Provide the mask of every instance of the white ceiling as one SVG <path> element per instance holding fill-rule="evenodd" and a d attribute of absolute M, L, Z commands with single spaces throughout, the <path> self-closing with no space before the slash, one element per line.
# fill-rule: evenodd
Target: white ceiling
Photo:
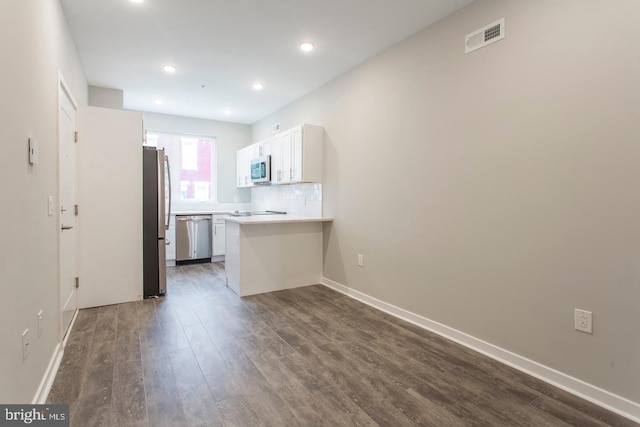
<path fill-rule="evenodd" d="M 471 2 L 467 0 L 148 0 L 139 5 L 126 0 L 61 0 L 69 24 L 90 85 L 124 90 L 125 109 L 155 112 L 251 124 L 274 112 L 373 56 Z M 298 44 L 311 39 L 317 46 L 312 53 L 301 53 Z M 174 64 L 178 71 L 170 76 L 161 69 L 164 64 Z M 264 85 L 262 92 L 253 91 L 252 84 L 258 81 Z M 164 100 L 164 105 L 155 105 L 157 98 Z M 225 115 L 224 109 L 232 109 L 232 114 Z"/>

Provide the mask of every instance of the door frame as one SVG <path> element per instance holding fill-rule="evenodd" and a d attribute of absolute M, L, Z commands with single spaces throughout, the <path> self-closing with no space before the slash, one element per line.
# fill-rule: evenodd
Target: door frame
<path fill-rule="evenodd" d="M 76 113 L 75 126 L 75 132 L 78 127 L 77 120 L 78 104 L 72 92 L 70 87 L 64 78 L 59 68 L 57 71 L 57 88 L 56 92 L 57 102 L 57 120 L 56 124 L 57 134 L 57 162 L 56 166 L 57 176 L 57 210 L 56 208 L 57 220 L 58 256 L 58 329 L 59 341 L 64 347 L 68 339 L 68 332 L 72 330 L 78 311 L 77 305 L 75 312 L 67 330 L 63 331 L 63 316 L 62 310 L 63 306 L 62 281 L 62 246 L 61 231 L 62 221 L 59 209 L 61 205 L 61 177 L 60 162 L 61 150 L 60 125 L 61 89 L 74 107 Z M 79 269 L 78 260 L 79 227 L 76 227 L 76 236 L 75 243 L 76 247 L 75 256 L 75 270 L 77 275 Z M 76 164 L 75 185 L 76 189 L 76 198 L 78 195 L 78 165 L 79 161 L 78 150 L 76 150 L 75 162 Z"/>

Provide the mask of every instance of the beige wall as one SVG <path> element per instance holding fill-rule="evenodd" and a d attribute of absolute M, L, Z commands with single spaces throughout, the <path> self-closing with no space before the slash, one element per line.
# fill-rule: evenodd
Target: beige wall
<path fill-rule="evenodd" d="M 254 125 L 252 140 L 268 137 L 272 123 L 281 122 L 283 129 L 305 122 L 325 126 L 325 212 L 336 219 L 326 231 L 324 276 L 333 281 L 449 326 L 634 401 L 640 403 L 640 226 L 640 166 L 640 58 L 638 54 L 640 2 L 633 0 L 535 0 L 480 0 L 381 54 L 293 104 Z M 506 39 L 466 56 L 463 52 L 464 35 L 502 17 L 506 18 Z M 594 332 L 591 336 L 573 330 L 573 308 L 593 311 Z M 365 268 L 357 267 L 357 253 L 365 254 Z"/>
<path fill-rule="evenodd" d="M 0 403 L 31 402 L 59 341 L 58 282 L 58 216 L 47 216 L 47 196 L 51 195 L 55 199 L 54 211 L 58 211 L 57 152 L 57 69 L 59 68 L 78 102 L 85 105 L 87 101 L 87 84 L 59 2 L 55 0 L 7 0 L 0 2 L 0 56 L 3 60 L 0 88 L 4 102 L 0 103 L 0 141 L 2 153 L 0 161 L 0 234 L 2 241 L 0 248 L 0 340 L 2 347 L 0 354 Z M 34 136 L 40 144 L 39 165 L 29 166 L 27 159 L 27 139 Z M 30 355 L 26 361 L 22 360 L 21 335 L 25 328 L 30 328 L 32 341 Z M 45 320 L 44 331 L 42 337 L 37 337 L 37 312 L 43 309 Z"/>
<path fill-rule="evenodd" d="M 238 203 L 246 203 L 251 201 L 251 195 L 249 189 L 236 189 L 236 151 L 251 144 L 251 127 L 247 125 L 223 122 L 218 121 L 145 112 L 145 129 L 175 133 L 184 133 L 207 136 L 212 136 L 216 138 L 217 158 L 217 196 L 219 202 Z"/>
<path fill-rule="evenodd" d="M 123 90 L 117 89 L 107 88 L 89 85 L 88 88 L 88 105 L 97 107 L 123 110 L 123 104 L 124 94 Z"/>

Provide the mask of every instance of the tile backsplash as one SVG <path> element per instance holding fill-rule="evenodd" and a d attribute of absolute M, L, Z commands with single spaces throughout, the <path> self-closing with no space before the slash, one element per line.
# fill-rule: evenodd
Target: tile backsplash
<path fill-rule="evenodd" d="M 322 216 L 322 184 L 316 183 L 306 183 L 304 184 L 279 185 L 255 187 L 251 189 L 252 210 L 260 211 L 263 210 L 281 210 L 293 215 L 310 216 Z"/>

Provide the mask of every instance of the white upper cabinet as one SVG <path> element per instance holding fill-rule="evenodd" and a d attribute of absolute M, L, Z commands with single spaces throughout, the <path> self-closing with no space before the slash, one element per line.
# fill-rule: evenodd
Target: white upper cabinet
<path fill-rule="evenodd" d="M 253 187 L 254 185 L 251 181 L 251 172 L 250 168 L 251 160 L 253 159 L 271 154 L 272 142 L 270 139 L 255 143 L 249 146 L 237 151 L 237 182 L 236 184 L 238 188 Z"/>
<path fill-rule="evenodd" d="M 250 170 L 250 162 L 252 158 L 252 154 L 253 146 L 249 146 L 237 151 L 237 187 L 241 188 L 254 186 L 251 181 Z"/>
<path fill-rule="evenodd" d="M 251 159 L 271 154 L 271 184 L 283 184 L 312 182 L 323 183 L 323 127 L 304 124 L 276 134 L 271 139 L 255 143 L 238 151 L 238 187 L 252 187 L 250 176 L 250 165 Z M 246 174 L 239 172 L 246 170 Z"/>
<path fill-rule="evenodd" d="M 290 182 L 291 154 L 291 131 L 289 130 L 280 133 L 274 136 L 271 141 L 271 163 L 272 173 L 271 180 L 272 184 L 285 184 Z"/>
<path fill-rule="evenodd" d="M 261 141 L 253 144 L 251 145 L 252 149 L 251 151 L 252 153 L 252 159 L 255 158 L 264 156 L 268 154 L 268 149 L 270 144 L 270 140 L 264 140 L 266 141 Z"/>
<path fill-rule="evenodd" d="M 300 125 L 276 135 L 272 140 L 272 183 L 279 184 L 310 182 L 316 182 L 321 183 L 323 179 L 323 127 L 311 125 Z"/>

